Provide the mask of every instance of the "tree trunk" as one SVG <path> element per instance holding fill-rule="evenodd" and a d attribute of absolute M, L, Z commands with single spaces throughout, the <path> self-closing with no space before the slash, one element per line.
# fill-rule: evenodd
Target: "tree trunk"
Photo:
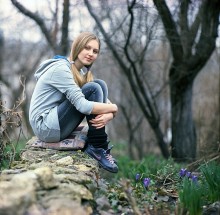
<path fill-rule="evenodd" d="M 3 145 L 3 141 L 2 124 L 2 118 L 1 118 L 3 110 L 2 103 L 2 93 L 1 89 L 2 73 L 3 57 L 3 53 L 4 53 L 3 49 L 4 41 L 3 33 L 0 29 L 0 168 L 1 170 L 1 166 L 3 158 L 3 152 L 4 148 Z"/>
<path fill-rule="evenodd" d="M 172 148 L 172 156 L 176 161 L 180 162 L 189 161 L 193 161 L 196 156 L 196 136 L 195 127 L 193 119 L 192 108 L 192 103 L 193 79 L 187 78 L 181 78 L 177 81 L 172 79 L 175 79 L 170 76 L 171 80 L 170 84 L 171 92 L 171 97 L 172 131 L 172 140 L 171 144 Z"/>
<path fill-rule="evenodd" d="M 153 128 L 153 130 L 155 134 L 157 141 L 162 153 L 163 157 L 167 159 L 171 156 L 170 155 L 167 144 L 166 143 L 164 140 L 164 136 L 159 126 L 158 124 L 158 126 Z"/>
<path fill-rule="evenodd" d="M 196 12 L 194 18 L 189 16 L 192 7 L 194 7 L 196 1 L 181 1 L 179 10 L 179 14 L 174 17 L 165 0 L 153 0 L 154 3 L 161 17 L 170 45 L 173 56 L 173 63 L 170 72 L 170 79 L 172 127 L 172 157 L 178 161 L 191 161 L 195 159 L 196 155 L 196 136 L 195 127 L 192 114 L 192 92 L 194 80 L 208 60 L 213 52 L 215 48 L 218 32 L 219 20 L 220 4 L 219 0 L 203 0 L 198 5 L 198 9 L 194 8 Z"/>

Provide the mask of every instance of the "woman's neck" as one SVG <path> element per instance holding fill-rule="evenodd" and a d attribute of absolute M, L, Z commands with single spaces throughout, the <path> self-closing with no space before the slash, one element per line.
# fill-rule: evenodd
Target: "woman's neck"
<path fill-rule="evenodd" d="M 82 63 L 77 60 L 74 62 L 74 64 L 78 71 L 81 71 L 79 70 L 83 68 L 83 67 Z"/>

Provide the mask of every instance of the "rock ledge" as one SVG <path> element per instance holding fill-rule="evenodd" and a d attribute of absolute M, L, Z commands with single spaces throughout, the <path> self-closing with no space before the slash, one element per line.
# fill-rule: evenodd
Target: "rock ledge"
<path fill-rule="evenodd" d="M 95 202 L 93 194 L 97 188 L 98 174 L 98 165 L 94 160 L 89 158 L 81 151 L 60 151 L 48 149 L 40 149 L 31 147 L 33 138 L 26 144 L 26 148 L 21 152 L 21 161 L 16 161 L 12 164 L 12 168 L 8 170 L 3 170 L 0 175 L 0 214 L 9 215 L 63 215 L 61 214 L 69 215 L 78 214 L 76 215 L 92 214 Z"/>

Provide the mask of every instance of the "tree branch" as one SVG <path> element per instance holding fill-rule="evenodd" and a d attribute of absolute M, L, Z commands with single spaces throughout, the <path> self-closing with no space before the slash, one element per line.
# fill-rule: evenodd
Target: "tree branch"
<path fill-rule="evenodd" d="M 181 40 L 179 35 L 177 29 L 176 25 L 173 19 L 165 0 L 153 0 L 154 3 L 161 17 L 168 39 L 169 39 L 172 52 L 174 58 L 177 62 L 181 61 L 183 53 L 183 48 L 181 44 Z"/>
<path fill-rule="evenodd" d="M 135 0 L 134 0 L 131 5 L 132 6 L 128 6 L 128 11 L 131 17 L 130 21 L 129 30 L 128 36 L 126 42 L 124 49 L 125 50 L 125 54 L 127 58 L 131 65 L 132 71 L 133 73 L 138 86 L 140 89 L 138 92 L 134 91 L 134 95 L 135 94 L 141 108 L 144 113 L 153 127 L 158 125 L 159 121 L 159 114 L 158 114 L 156 106 L 152 96 L 151 91 L 147 82 L 146 80 L 146 82 L 149 92 L 151 98 L 150 99 L 143 85 L 143 82 L 138 74 L 135 64 L 132 60 L 129 54 L 128 49 L 129 42 L 132 34 L 132 30 L 134 21 L 134 17 L 133 10 L 132 10 L 135 4 Z M 134 83 L 133 79 L 133 75 L 130 73 L 131 74 L 127 75 L 130 81 L 130 82 Z M 143 99 L 147 104 L 147 109 L 146 106 L 144 104 Z M 148 112 L 147 110 L 148 107 Z"/>
<path fill-rule="evenodd" d="M 124 49 L 125 49 L 127 54 L 128 54 L 127 49 L 128 46 L 130 42 L 130 40 L 132 33 L 133 24 L 134 20 L 134 16 L 132 12 L 132 8 L 134 7 L 136 0 L 133 0 L 133 1 L 130 6 L 128 5 L 128 12 L 130 13 L 131 17 L 129 28 L 128 35 Z M 128 58 L 130 59 L 129 55 Z M 126 3 L 128 4 L 130 3 Z"/>
<path fill-rule="evenodd" d="M 53 50 L 56 50 L 56 44 L 53 43 L 52 38 L 49 31 L 46 26 L 43 19 L 40 17 L 35 13 L 33 13 L 26 8 L 21 4 L 15 0 L 11 0 L 12 4 L 23 14 L 31 19 L 35 21 L 40 28 L 42 32 L 49 44 Z"/>
<path fill-rule="evenodd" d="M 88 0 L 84 0 L 85 5 L 86 5 L 89 12 L 96 22 L 96 23 L 104 37 L 107 44 L 109 46 L 117 60 L 118 60 L 119 65 L 126 71 L 128 69 L 124 63 L 121 59 L 121 58 L 117 51 L 112 43 L 112 42 L 102 25 L 99 20 L 95 13 L 93 11 L 91 5 Z"/>
<path fill-rule="evenodd" d="M 61 54 L 66 55 L 68 51 L 68 32 L 69 16 L 69 0 L 64 0 L 63 3 L 63 13 L 62 30 L 61 47 Z"/>
<path fill-rule="evenodd" d="M 191 48 L 189 47 L 188 40 L 188 29 L 189 31 L 188 24 L 188 13 L 187 15 L 189 4 L 189 0 L 184 0 L 186 1 L 181 1 L 180 12 L 180 28 L 181 34 L 180 32 L 181 37 L 181 41 L 184 53 L 184 58 L 187 58 L 191 53 Z"/>
<path fill-rule="evenodd" d="M 188 64 L 190 70 L 195 74 L 192 75 L 196 76 L 200 70 L 206 63 L 209 58 L 213 52 L 215 48 L 215 44 L 218 33 L 219 18 L 220 12 L 220 2 L 216 1 L 212 1 L 206 0 L 205 3 L 204 7 L 207 10 L 203 10 L 203 13 L 201 19 L 201 31 L 199 40 L 195 48 L 196 50 L 195 54 L 189 59 Z"/>
<path fill-rule="evenodd" d="M 205 2 L 204 0 L 202 4 L 203 5 L 201 5 L 194 21 L 189 29 L 188 40 L 189 38 L 189 46 L 192 47 L 194 42 L 195 42 L 196 37 L 198 32 L 199 27 L 201 22 L 201 18 L 203 13 Z"/>

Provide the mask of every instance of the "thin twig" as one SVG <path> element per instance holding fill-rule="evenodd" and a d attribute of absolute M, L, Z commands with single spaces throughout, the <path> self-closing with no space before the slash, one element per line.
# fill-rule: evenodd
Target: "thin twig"
<path fill-rule="evenodd" d="M 168 174 L 164 180 L 163 183 L 163 185 L 167 184 L 165 183 L 168 178 L 172 175 L 174 174 L 172 173 L 170 174 Z M 172 180 L 171 177 L 170 180 Z"/>

